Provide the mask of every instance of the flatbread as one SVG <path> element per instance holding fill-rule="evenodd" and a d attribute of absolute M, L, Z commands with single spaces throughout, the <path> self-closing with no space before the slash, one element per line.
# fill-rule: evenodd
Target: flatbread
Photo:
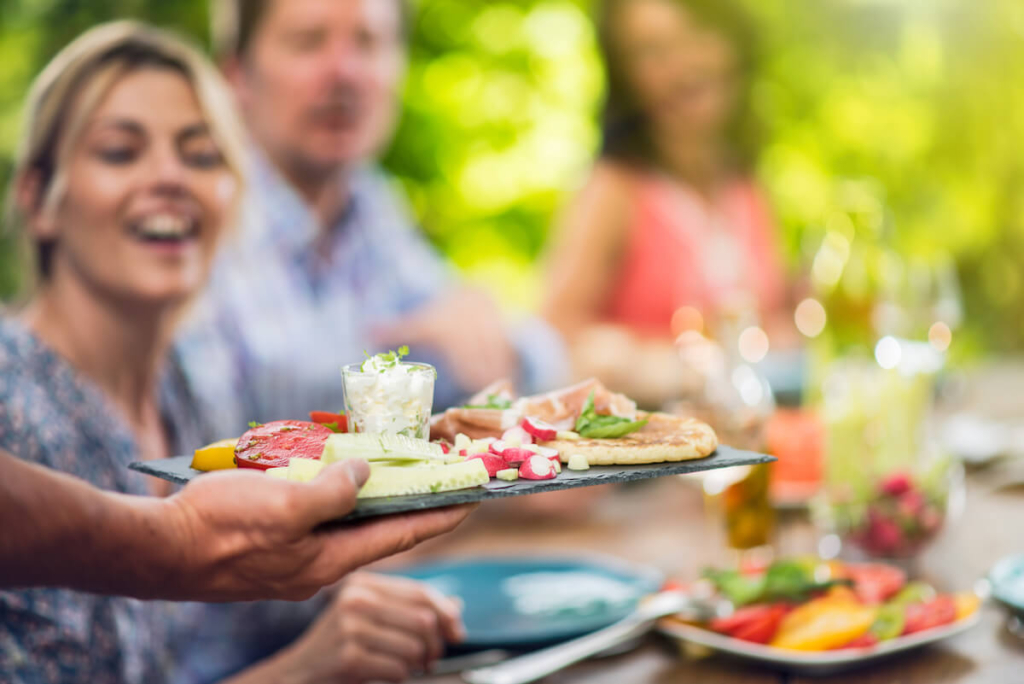
<path fill-rule="evenodd" d="M 637 419 L 648 419 L 648 424 L 638 431 L 620 438 L 602 439 L 558 440 L 542 443 L 543 446 L 558 449 L 562 462 L 568 462 L 570 455 L 579 454 L 586 456 L 590 465 L 634 465 L 681 461 L 704 458 L 714 453 L 718 445 L 718 439 L 713 429 L 707 424 L 695 418 L 675 416 L 662 413 L 650 413 L 638 412 Z"/>

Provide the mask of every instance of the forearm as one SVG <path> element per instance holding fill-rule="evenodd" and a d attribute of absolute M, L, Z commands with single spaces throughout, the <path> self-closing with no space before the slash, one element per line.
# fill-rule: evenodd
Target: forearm
<path fill-rule="evenodd" d="M 519 388 L 522 394 L 531 394 L 562 386 L 569 381 L 571 373 L 568 352 L 563 338 L 559 331 L 543 319 L 531 317 L 518 322 L 510 328 L 510 337 L 518 358 L 519 374 Z"/>
<path fill-rule="evenodd" d="M 582 330 L 573 340 L 571 350 L 575 378 L 597 377 L 613 390 L 627 394 L 643 407 L 659 409 L 665 402 L 683 395 L 693 380 L 681 360 L 674 344 L 667 338 L 641 338 L 621 326 L 595 325 Z"/>
<path fill-rule="evenodd" d="M 168 537 L 173 531 L 160 525 L 161 500 L 121 495 L 102 491 L 79 479 L 33 464 L 27 463 L 0 452 L 0 521 L 0 587 L 61 586 L 87 591 L 151 598 L 159 594 L 168 569 L 174 567 L 173 558 L 163 558 L 175 548 Z"/>

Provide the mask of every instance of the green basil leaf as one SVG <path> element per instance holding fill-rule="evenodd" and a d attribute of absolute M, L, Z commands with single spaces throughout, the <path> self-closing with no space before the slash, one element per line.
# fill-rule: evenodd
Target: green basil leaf
<path fill-rule="evenodd" d="M 577 432 L 580 432 L 594 419 L 598 417 L 594 408 L 594 399 L 595 393 L 592 391 L 589 395 L 582 408 L 575 427 Z"/>
<path fill-rule="evenodd" d="M 647 420 L 631 421 L 620 417 L 615 423 L 595 421 L 581 428 L 578 426 L 576 431 L 583 437 L 590 438 L 619 438 L 643 428 L 648 422 Z"/>

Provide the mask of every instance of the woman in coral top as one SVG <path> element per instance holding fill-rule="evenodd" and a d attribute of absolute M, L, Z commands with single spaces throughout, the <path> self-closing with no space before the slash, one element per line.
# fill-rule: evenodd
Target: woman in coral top
<path fill-rule="evenodd" d="M 602 154 L 585 186 L 570 207 L 552 256 L 546 314 L 572 345 L 577 374 L 601 376 L 608 384 L 654 406 L 681 393 L 684 372 L 672 341 L 682 330 L 710 323 L 740 300 L 753 303 L 770 326 L 785 299 L 784 275 L 776 251 L 771 215 L 750 172 L 753 156 L 745 96 L 750 60 L 743 50 L 751 43 L 742 16 L 721 0 L 606 0 L 601 7 L 599 26 L 609 82 Z"/>

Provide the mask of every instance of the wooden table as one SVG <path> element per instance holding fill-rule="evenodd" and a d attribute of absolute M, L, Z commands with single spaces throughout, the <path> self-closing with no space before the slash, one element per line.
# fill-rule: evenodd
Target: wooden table
<path fill-rule="evenodd" d="M 531 525 L 528 530 L 482 511 L 444 541 L 417 552 L 417 560 L 436 555 L 448 557 L 603 554 L 658 568 L 670 576 L 693 578 L 706 565 L 726 562 L 719 535 L 704 515 L 701 494 L 690 484 L 670 478 L 609 496 L 594 519 L 572 524 Z M 928 683 L 959 682 L 1005 684 L 1024 681 L 1024 642 L 1007 631 L 1003 612 L 993 606 L 985 606 L 981 624 L 969 632 L 946 641 L 843 676 L 810 679 L 779 673 L 718 655 L 702 660 L 684 660 L 674 643 L 652 635 L 639 649 L 624 655 L 581 663 L 544 681 L 549 682 L 611 684 L 672 683 L 796 683 L 814 681 L 838 684 Z M 922 564 L 929 578 L 941 586 L 960 589 L 970 587 L 1001 557 L 1024 549 L 1024 493 L 1020 491 L 988 492 L 986 484 L 971 478 L 965 515 L 951 525 L 925 557 Z M 783 516 L 777 537 L 777 546 L 783 554 L 813 552 L 816 538 L 805 516 Z M 453 684 L 462 680 L 455 675 L 420 679 L 434 684 Z"/>
<path fill-rule="evenodd" d="M 417 551 L 409 561 L 440 554 L 446 557 L 602 554 L 658 568 L 668 575 L 686 579 L 695 578 L 703 566 L 726 563 L 721 529 L 706 518 L 700 493 L 693 485 L 673 477 L 619 492 L 602 501 L 599 512 L 586 521 L 523 525 L 480 511 L 451 536 Z M 979 626 L 958 637 L 843 676 L 817 678 L 812 681 L 840 684 L 938 683 L 953 682 L 1005 684 L 1024 681 L 1024 642 L 1008 632 L 1003 611 L 987 604 Z M 991 479 L 983 472 L 968 477 L 966 510 L 959 520 L 953 521 L 933 547 L 924 556 L 922 565 L 929 579 L 948 589 L 969 589 L 1001 557 L 1024 550 L 1024 487 L 993 491 Z M 801 683 L 813 680 L 779 673 L 717 655 L 701 660 L 684 660 L 674 643 L 653 635 L 641 647 L 624 655 L 581 663 L 545 680 L 549 682 L 602 684 L 683 683 Z M 813 553 L 817 539 L 806 517 L 790 514 L 781 520 L 776 541 L 781 554 Z M 978 389 L 976 382 L 964 390 L 967 404 L 980 405 L 992 394 Z M 453 684 L 462 680 L 453 675 L 419 680 L 439 684 Z M 1006 372 L 989 373 L 992 383 L 1008 384 Z M 999 393 L 1014 391 L 1019 396 L 1024 394 L 1024 382 L 1018 382 Z"/>

